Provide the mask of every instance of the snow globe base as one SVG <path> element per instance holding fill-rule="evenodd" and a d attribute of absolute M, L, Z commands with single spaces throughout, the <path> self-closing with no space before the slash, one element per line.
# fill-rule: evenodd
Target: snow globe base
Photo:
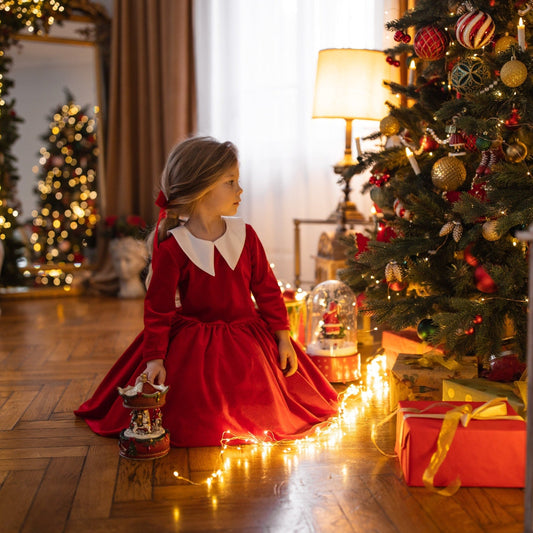
<path fill-rule="evenodd" d="M 334 357 L 309 354 L 312 360 L 330 383 L 345 383 L 359 380 L 361 375 L 360 370 L 360 353 L 352 353 L 351 355 L 337 356 Z"/>
<path fill-rule="evenodd" d="M 127 434 L 128 429 L 122 431 L 119 437 L 119 452 L 120 456 L 130 459 L 145 460 L 149 460 L 159 458 L 167 455 L 170 449 L 170 441 L 169 434 L 165 429 L 161 435 L 144 439 L 132 436 Z"/>

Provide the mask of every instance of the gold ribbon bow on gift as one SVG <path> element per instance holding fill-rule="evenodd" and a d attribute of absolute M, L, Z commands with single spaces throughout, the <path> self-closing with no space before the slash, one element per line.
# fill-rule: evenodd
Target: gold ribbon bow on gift
<path fill-rule="evenodd" d="M 449 451 L 459 424 L 466 428 L 472 419 L 479 420 L 524 420 L 519 416 L 507 415 L 507 407 L 506 398 L 496 398 L 486 402 L 475 409 L 468 403 L 454 407 L 445 413 L 426 413 L 435 406 L 451 404 L 441 402 L 433 404 L 422 410 L 411 408 L 401 408 L 403 415 L 399 438 L 399 443 L 403 441 L 404 426 L 406 418 L 421 418 L 444 419 L 437 440 L 437 449 L 433 454 L 428 465 L 423 474 L 423 483 L 427 489 L 445 496 L 452 496 L 459 488 L 461 484 L 459 476 L 444 489 L 435 489 L 434 484 L 434 479 Z M 372 440 L 380 452 L 385 455 L 391 457 L 398 456 L 383 452 L 376 443 L 376 428 L 389 420 L 397 413 L 397 409 L 376 426 L 372 430 Z"/>
<path fill-rule="evenodd" d="M 433 350 L 423 354 L 419 357 L 413 358 L 408 358 L 404 360 L 404 364 L 416 364 L 425 368 L 435 368 L 438 364 L 449 370 L 453 372 L 459 369 L 461 365 L 454 359 L 445 359 L 442 353 Z"/>

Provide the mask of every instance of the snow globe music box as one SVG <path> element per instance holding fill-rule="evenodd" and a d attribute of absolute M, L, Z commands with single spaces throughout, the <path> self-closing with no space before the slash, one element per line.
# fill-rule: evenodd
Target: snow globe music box
<path fill-rule="evenodd" d="M 129 427 L 123 430 L 119 436 L 119 454 L 123 457 L 131 459 L 153 459 L 165 456 L 169 452 L 170 446 L 169 433 L 162 427 L 162 416 L 160 408 L 165 404 L 168 386 L 162 385 L 156 385 L 148 381 L 146 374 L 142 374 L 140 381 L 133 386 L 128 386 L 124 388 L 118 387 L 118 391 L 123 400 L 123 406 L 131 410 L 131 419 Z"/>
<path fill-rule="evenodd" d="M 357 308 L 355 295 L 347 285 L 337 280 L 327 280 L 317 285 L 310 294 L 307 303 L 306 352 L 330 382 L 337 382 L 344 383 L 360 379 L 360 355 L 357 348 Z"/>

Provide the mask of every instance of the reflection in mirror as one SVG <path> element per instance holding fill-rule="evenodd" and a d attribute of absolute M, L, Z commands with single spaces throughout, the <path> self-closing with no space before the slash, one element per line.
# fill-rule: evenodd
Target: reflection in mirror
<path fill-rule="evenodd" d="M 17 260 L 30 287 L 54 286 L 64 290 L 70 290 L 75 277 L 81 282 L 88 274 L 82 272 L 95 267 L 97 259 L 96 227 L 103 202 L 99 192 L 104 190 L 103 161 L 98 145 L 103 145 L 105 98 L 101 39 L 97 44 L 95 26 L 90 18 L 75 16 L 58 24 L 54 24 L 48 34 L 40 37 L 22 35 L 17 45 L 11 47 L 10 54 L 13 61 L 8 75 L 15 83 L 12 95 L 16 101 L 15 110 L 22 121 L 19 125 L 19 138 L 13 147 L 19 179 L 16 192 L 19 211 L 20 236 L 25 245 L 23 256 Z"/>

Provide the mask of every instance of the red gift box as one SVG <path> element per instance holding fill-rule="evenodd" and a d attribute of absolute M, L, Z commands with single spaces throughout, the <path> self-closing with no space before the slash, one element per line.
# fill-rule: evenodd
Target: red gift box
<path fill-rule="evenodd" d="M 526 444 L 526 424 L 505 400 L 500 399 L 489 402 L 455 402 L 403 401 L 398 404 L 395 450 L 398 456 L 407 486 L 424 486 L 423 476 L 431 461 L 435 461 L 435 454 L 443 425 L 443 415 L 457 406 L 471 406 L 471 410 L 475 410 L 490 403 L 502 407 L 504 416 L 499 418 L 499 414 L 488 419 L 470 419 L 465 427 L 459 422 L 448 452 L 434 477 L 434 486 L 446 487 L 459 478 L 461 485 L 469 487 L 524 487 L 525 479 Z"/>

